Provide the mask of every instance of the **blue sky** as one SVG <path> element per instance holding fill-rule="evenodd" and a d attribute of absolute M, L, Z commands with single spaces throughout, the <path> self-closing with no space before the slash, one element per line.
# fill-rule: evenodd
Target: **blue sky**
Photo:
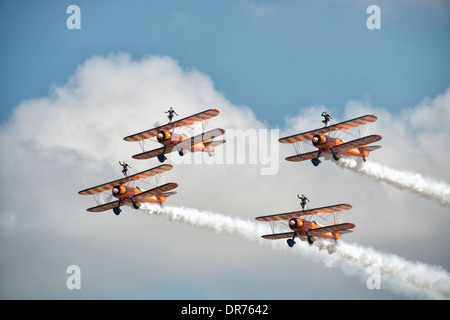
<path fill-rule="evenodd" d="M 368 100 L 373 104 L 394 111 L 419 103 L 426 96 L 434 96 L 445 91 L 450 84 L 449 56 L 450 6 L 446 1 L 433 1 L 423 4 L 419 1 L 323 1 L 317 3 L 304 1 L 79 1 L 2 1 L 0 21 L 2 46 L 1 55 L 1 122 L 7 120 L 13 108 L 25 99 L 46 96 L 51 86 L 64 84 L 79 64 L 94 55 L 127 52 L 137 59 L 150 54 L 167 55 L 177 60 L 183 68 L 193 67 L 211 76 L 216 86 L 233 104 L 250 106 L 259 118 L 267 121 L 273 126 L 282 126 L 285 117 L 297 114 L 299 109 L 312 105 L 324 105 L 334 113 L 339 113 L 348 99 Z M 379 4 L 381 11 L 381 30 L 370 30 L 366 27 L 367 7 L 372 4 Z M 81 9 L 81 30 L 66 29 L 67 7 L 76 3 Z"/>

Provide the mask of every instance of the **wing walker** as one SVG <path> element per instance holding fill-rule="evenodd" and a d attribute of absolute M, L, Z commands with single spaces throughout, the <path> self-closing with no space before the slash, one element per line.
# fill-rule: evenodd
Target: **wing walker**
<path fill-rule="evenodd" d="M 207 152 L 211 156 L 214 151 L 216 146 L 225 143 L 225 140 L 214 141 L 213 139 L 224 134 L 226 130 L 217 128 L 213 129 L 190 138 L 184 134 L 176 133 L 177 128 L 189 126 L 199 122 L 206 121 L 213 117 L 217 116 L 220 112 L 216 109 L 209 109 L 204 111 L 182 119 L 173 122 L 169 115 L 170 123 L 125 137 L 124 140 L 130 142 L 139 142 L 143 152 L 132 156 L 132 158 L 141 160 L 156 157 L 161 163 L 167 159 L 165 155 L 172 152 L 177 151 L 181 157 L 187 152 Z M 152 150 L 148 150 L 149 141 L 155 141 L 163 146 Z"/>
<path fill-rule="evenodd" d="M 370 152 L 382 147 L 377 145 L 371 146 L 367 146 L 382 139 L 381 135 L 362 136 L 356 139 L 346 142 L 339 138 L 331 136 L 349 129 L 364 126 L 377 120 L 376 115 L 366 115 L 333 125 L 327 126 L 329 119 L 324 120 L 325 127 L 282 138 L 279 139 L 279 142 L 285 144 L 293 144 L 297 155 L 291 156 L 286 158 L 287 161 L 296 162 L 311 160 L 314 166 L 318 166 L 321 162 L 319 158 L 328 154 L 332 156 L 336 162 L 342 157 L 354 156 L 361 157 L 365 162 Z M 311 141 L 312 145 L 319 150 L 310 152 L 304 152 L 302 143 Z M 362 130 L 359 131 L 361 136 Z"/>
<path fill-rule="evenodd" d="M 314 166 L 318 166 L 321 162 L 320 157 L 332 158 L 336 161 L 343 157 L 355 156 L 360 157 L 365 161 L 371 152 L 382 147 L 375 145 L 368 145 L 383 139 L 378 135 L 367 135 L 364 125 L 377 121 L 376 115 L 366 115 L 356 118 L 335 124 L 328 125 L 332 118 L 326 111 L 321 114 L 323 118 L 324 127 L 279 139 L 279 142 L 285 144 L 293 144 L 297 155 L 287 157 L 286 161 L 298 162 L 307 160 L 311 160 Z M 291 247 L 295 246 L 295 237 L 308 242 L 311 246 L 318 238 L 334 239 L 336 241 L 340 238 L 342 234 L 350 233 L 355 226 L 353 223 L 337 223 L 334 221 L 332 225 L 323 226 L 311 219 L 316 215 L 320 215 L 339 212 L 353 208 L 348 204 L 341 204 L 325 207 L 305 210 L 306 201 L 310 202 L 303 194 L 302 196 L 296 195 L 301 201 L 302 211 L 297 211 L 266 216 L 257 217 L 255 220 L 269 222 L 272 230 L 272 234 L 264 235 L 261 238 L 274 240 L 277 239 L 287 239 L 287 244 Z M 348 133 L 347 130 L 357 127 L 359 130 L 359 137 L 350 141 L 345 142 L 336 136 L 341 133 Z M 274 232 L 278 224 L 287 224 L 292 231 L 279 233 Z M 318 150 L 307 152 L 304 151 L 303 144 L 309 143 Z"/>
<path fill-rule="evenodd" d="M 128 169 L 131 168 L 125 161 L 119 162 L 121 166 L 124 178 L 109 182 L 80 191 L 79 194 L 84 195 L 93 195 L 97 203 L 97 206 L 87 209 L 88 212 L 100 212 L 111 210 L 118 216 L 121 212 L 121 206 L 126 205 L 131 206 L 135 209 L 139 209 L 142 203 L 157 203 L 162 205 L 168 197 L 177 193 L 172 191 L 179 185 L 173 182 L 160 185 L 158 177 L 163 173 L 170 170 L 174 167 L 169 164 L 158 166 L 132 175 L 128 175 Z M 219 110 L 215 109 L 209 109 L 182 119 L 172 122 L 174 115 L 178 115 L 171 106 L 168 112 L 169 123 L 158 127 L 125 137 L 124 141 L 138 141 L 144 152 L 133 156 L 134 159 L 148 159 L 156 157 L 163 163 L 166 159 L 165 154 L 178 150 L 179 154 L 184 155 L 187 151 L 194 152 L 200 151 L 207 152 L 211 156 L 214 151 L 216 146 L 225 143 L 225 140 L 213 141 L 214 138 L 224 134 L 226 130 L 220 129 L 214 129 L 195 136 L 190 138 L 183 134 L 176 133 L 175 130 L 184 127 L 192 126 L 197 123 L 206 121 L 219 114 Z M 144 151 L 148 144 L 147 140 L 151 139 L 156 137 L 157 142 L 164 146 L 154 150 Z M 157 186 L 146 191 L 137 184 L 149 184 L 148 180 L 152 177 L 156 177 Z M 111 196 L 118 199 L 108 203 L 105 199 L 111 198 Z"/>
<path fill-rule="evenodd" d="M 316 241 L 316 237 L 319 238 L 333 239 L 336 241 L 340 238 L 341 234 L 350 233 L 355 226 L 353 223 L 345 223 L 337 224 L 334 221 L 333 225 L 323 226 L 312 220 L 309 220 L 315 215 L 320 215 L 334 213 L 346 210 L 350 210 L 352 206 L 348 204 L 340 204 L 330 206 L 306 210 L 283 213 L 254 218 L 258 221 L 262 221 L 269 222 L 273 233 L 267 235 L 263 235 L 261 238 L 275 240 L 288 238 L 287 243 L 292 248 L 296 243 L 294 240 L 296 237 L 303 241 L 307 241 L 311 245 Z M 276 233 L 275 232 L 277 224 L 281 224 L 286 221 L 288 221 L 288 225 L 291 230 L 290 232 Z M 311 215 L 310 219 L 305 218 Z"/>

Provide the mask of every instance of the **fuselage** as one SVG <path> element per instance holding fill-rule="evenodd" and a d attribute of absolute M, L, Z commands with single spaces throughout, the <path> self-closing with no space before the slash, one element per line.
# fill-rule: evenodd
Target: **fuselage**
<path fill-rule="evenodd" d="M 174 147 L 181 142 L 190 138 L 182 134 L 178 134 L 171 132 L 167 130 L 161 130 L 157 135 L 157 141 L 167 147 Z M 183 148 L 184 151 L 197 152 L 201 151 L 214 152 L 214 147 L 209 145 L 212 141 L 212 139 L 208 139 L 210 140 L 201 141 L 197 143 L 193 143 L 188 147 Z"/>
<path fill-rule="evenodd" d="M 130 206 L 134 206 L 132 199 L 132 197 L 145 191 L 138 188 L 134 188 L 122 185 L 118 185 L 113 187 L 112 192 L 113 196 L 121 201 L 121 202 Z M 150 197 L 136 201 L 135 200 L 135 205 L 139 208 L 142 202 L 157 203 L 161 204 L 166 201 L 166 197 L 163 195 L 155 195 Z"/>
<path fill-rule="evenodd" d="M 313 146 L 319 149 L 323 152 L 330 153 L 333 148 L 344 143 L 346 143 L 340 139 L 331 137 L 327 135 L 321 134 L 317 134 L 313 136 L 312 141 Z M 336 156 L 340 157 L 344 155 L 347 156 L 352 156 L 367 157 L 369 154 L 369 152 L 365 150 L 359 148 L 355 148 L 344 151 L 338 151 Z"/>
<path fill-rule="evenodd" d="M 307 233 L 311 230 L 323 227 L 313 221 L 308 221 L 301 218 L 291 218 L 289 221 L 289 226 L 292 231 L 296 232 L 296 235 L 302 240 L 306 240 L 307 236 L 308 236 Z M 338 232 L 324 232 L 326 233 L 320 234 L 320 237 L 332 239 L 339 239 L 340 237 L 340 233 Z M 315 241 L 315 237 L 311 237 L 311 241 Z"/>

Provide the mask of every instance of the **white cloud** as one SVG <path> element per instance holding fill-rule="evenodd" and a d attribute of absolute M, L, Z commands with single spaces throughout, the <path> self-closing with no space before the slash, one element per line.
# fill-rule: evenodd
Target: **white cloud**
<path fill-rule="evenodd" d="M 122 141 L 124 136 L 147 129 L 157 122 L 167 122 L 164 112 L 172 105 L 181 117 L 212 107 L 218 108 L 222 113 L 210 122 L 213 127 L 267 129 L 264 122 L 256 118 L 249 107 L 235 106 L 216 90 L 211 78 L 195 69 L 184 70 L 169 56 L 149 56 L 137 61 L 124 54 L 105 57 L 93 57 L 78 68 L 65 86 L 53 88 L 48 97 L 29 100 L 17 106 L 11 120 L 0 128 L 0 153 L 2 185 L 2 205 L 0 210 L 2 287 L 1 298 L 112 298 L 129 297 L 158 298 L 164 287 L 167 296 L 180 289 L 178 283 L 197 288 L 196 295 L 202 298 L 302 298 L 391 297 L 390 292 L 372 293 L 357 279 L 342 277 L 342 273 L 289 254 L 272 251 L 232 237 L 173 223 L 126 208 L 118 218 L 113 213 L 89 214 L 84 210 L 95 204 L 91 198 L 76 194 L 79 190 L 120 177 L 118 161 L 128 160 L 134 172 L 158 165 L 157 160 L 139 161 L 129 158 L 140 151 L 139 145 Z M 445 227 L 448 223 L 448 210 L 428 200 L 338 168 L 332 162 L 323 162 L 317 169 L 310 163 L 288 163 L 282 160 L 294 150 L 280 147 L 280 169 L 276 175 L 262 176 L 259 165 L 238 164 L 226 165 L 177 165 L 165 175 L 165 180 L 179 182 L 178 194 L 169 199 L 170 205 L 197 208 L 246 219 L 293 209 L 299 206 L 296 193 L 305 193 L 315 206 L 344 202 L 350 202 L 354 207 L 343 219 L 357 223 L 356 231 L 345 239 L 412 259 L 450 267 Z M 449 181 L 445 161 L 450 151 L 427 144 L 431 136 L 441 138 L 449 135 L 445 120 L 450 90 L 435 98 L 428 99 L 397 117 L 382 109 L 354 101 L 347 103 L 347 117 L 374 112 L 380 119 L 368 129 L 382 135 L 383 148 L 373 153 L 369 159 L 397 168 L 410 170 Z M 280 136 L 315 128 L 325 105 L 304 109 L 281 129 Z M 76 292 L 65 289 L 67 265 L 78 264 L 82 271 L 82 290 Z M 282 272 L 274 282 L 272 272 L 290 269 L 311 275 L 308 279 L 300 279 L 308 294 L 294 289 L 291 272 Z M 336 284 L 327 289 L 327 296 L 313 285 L 322 280 L 321 290 L 328 280 Z"/>

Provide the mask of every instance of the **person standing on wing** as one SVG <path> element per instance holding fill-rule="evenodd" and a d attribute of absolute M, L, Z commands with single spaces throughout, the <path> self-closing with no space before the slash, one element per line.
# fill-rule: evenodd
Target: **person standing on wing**
<path fill-rule="evenodd" d="M 122 173 L 123 173 L 126 178 L 128 174 L 128 168 L 132 168 L 124 161 L 122 164 L 119 160 L 119 164 L 123 167 Z"/>
<path fill-rule="evenodd" d="M 307 199 L 303 193 L 301 197 L 298 195 L 297 196 L 301 201 L 302 210 L 305 210 L 306 201 L 310 202 L 308 198 Z"/>
<path fill-rule="evenodd" d="M 328 122 L 330 122 L 332 118 L 331 115 L 328 114 L 327 111 L 323 111 L 325 112 L 322 112 L 321 116 L 325 117 L 324 118 L 324 120 L 322 121 L 325 125 L 326 127 L 328 124 Z"/>
<path fill-rule="evenodd" d="M 174 116 L 174 114 L 178 116 L 178 115 L 172 107 L 170 107 L 170 109 L 164 113 L 169 113 L 168 117 L 169 119 L 169 123 L 171 122 Z"/>

